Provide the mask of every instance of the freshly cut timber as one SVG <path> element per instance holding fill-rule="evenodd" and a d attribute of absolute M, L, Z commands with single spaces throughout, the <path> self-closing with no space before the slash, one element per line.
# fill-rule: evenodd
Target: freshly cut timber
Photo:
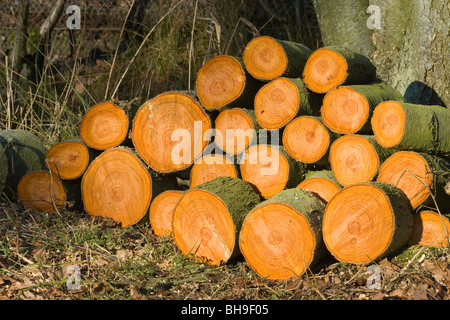
<path fill-rule="evenodd" d="M 450 171 L 450 163 L 447 159 L 422 153 L 418 153 L 413 151 L 398 151 L 385 160 L 380 166 L 379 173 L 377 180 L 391 184 L 401 189 L 407 196 L 410 201 L 413 208 L 415 209 L 422 205 L 430 207 L 436 207 L 431 195 L 433 195 L 440 209 L 445 213 L 450 209 L 450 197 L 445 193 L 444 188 L 447 177 L 443 174 Z"/>
<path fill-rule="evenodd" d="M 82 197 L 85 209 L 90 215 L 108 217 L 119 222 L 125 227 L 132 225 L 140 221 L 147 213 L 152 195 L 152 180 L 150 174 L 138 157 L 131 149 L 124 147 L 117 147 L 106 150 L 91 163 L 83 176 L 81 186 Z"/>
<path fill-rule="evenodd" d="M 127 110 L 116 103 L 112 101 L 107 101 L 91 107 L 83 117 L 80 126 L 80 137 L 88 147 L 99 150 L 104 150 L 121 145 L 128 138 L 129 124 L 130 122 Z"/>
<path fill-rule="evenodd" d="M 64 206 L 66 203 L 68 196 L 61 180 L 54 174 L 52 174 L 48 171 L 39 170 L 31 172 L 23 176 L 18 185 L 17 190 L 19 200 L 27 207 L 39 212 L 48 212 L 52 213 Z"/>
<path fill-rule="evenodd" d="M 246 217 L 242 226 L 239 239 L 239 244 L 241 252 L 253 270 L 262 277 L 273 280 L 285 280 L 299 277 L 319 262 L 327 251 L 323 242 L 321 229 L 325 203 L 308 191 L 294 188 L 285 190 L 271 198 L 264 201 L 253 209 Z"/>
<path fill-rule="evenodd" d="M 326 94 L 323 100 L 323 105 L 321 109 L 321 114 L 324 124 L 333 131 L 341 134 L 356 133 L 362 134 L 367 133 L 372 133 L 371 123 L 370 122 L 373 111 L 381 102 L 391 100 L 404 101 L 403 97 L 398 91 L 384 83 L 379 83 L 351 85 L 338 87 L 337 89 L 333 90 Z"/>
<path fill-rule="evenodd" d="M 235 107 L 239 107 L 252 109 L 254 96 L 262 84 L 250 76 L 246 71 L 242 63 L 239 59 L 226 55 L 220 55 L 210 59 L 202 66 L 197 74 L 196 83 L 196 89 L 199 100 L 204 108 L 209 111 L 216 110 L 220 111 L 226 108 Z"/>
<path fill-rule="evenodd" d="M 450 222 L 448 218 L 432 210 L 425 210 L 413 215 L 413 228 L 408 245 L 420 245 L 432 247 L 447 247 L 449 243 L 450 227 Z"/>
<path fill-rule="evenodd" d="M 162 173 L 169 173 L 184 170 L 191 166 L 194 161 L 202 152 L 208 142 L 204 137 L 205 133 L 211 128 L 211 122 L 209 117 L 199 103 L 190 95 L 184 92 L 169 91 L 158 95 L 152 99 L 147 101 L 139 108 L 133 121 L 132 134 L 132 140 L 137 152 L 141 157 L 154 171 Z"/>
<path fill-rule="evenodd" d="M 150 206 L 149 215 L 150 224 L 152 229 L 157 236 L 172 236 L 172 228 L 173 216 L 174 210 L 178 202 L 183 195 L 183 191 L 173 190 L 168 190 L 161 193 L 153 199 Z"/>
<path fill-rule="evenodd" d="M 360 54 L 351 51 L 343 47 L 334 47 L 330 46 L 315 50 L 309 57 L 305 66 L 303 73 L 303 79 L 308 88 L 313 91 L 319 93 L 326 93 L 341 85 L 372 83 L 376 78 L 376 68 L 368 58 Z"/>
<path fill-rule="evenodd" d="M 320 171 L 308 171 L 305 176 L 305 180 L 300 183 L 297 188 L 308 190 L 318 196 L 327 203 L 343 188 L 340 184 L 336 179 L 332 171 L 326 170 L 322 170 Z"/>
<path fill-rule="evenodd" d="M 448 157 L 450 154 L 450 110 L 444 107 L 413 104 L 395 101 L 388 101 L 380 103 L 375 109 L 371 121 L 372 129 L 379 144 L 388 148 L 395 148 L 399 150 L 406 150 L 422 152 L 432 154 L 440 154 Z"/>
<path fill-rule="evenodd" d="M 269 36 L 260 36 L 250 41 L 244 50 L 243 59 L 246 69 L 254 78 L 263 81 L 269 81 L 279 77 L 291 77 L 296 78 L 301 77 L 304 67 L 308 58 L 312 52 L 309 48 L 302 44 L 273 38 Z"/>
<path fill-rule="evenodd" d="M 330 148 L 329 161 L 334 175 L 341 185 L 346 186 L 357 183 L 370 181 L 376 178 L 380 165 L 391 155 L 397 150 L 380 147 L 374 136 L 368 135 L 361 135 L 349 134 L 340 137 L 333 142 Z"/>
<path fill-rule="evenodd" d="M 74 137 L 55 144 L 46 154 L 46 166 L 61 179 L 66 180 L 71 180 L 80 178 L 83 174 L 90 163 L 99 153 L 89 147 L 78 137 Z"/>
<path fill-rule="evenodd" d="M 390 255 L 407 245 L 413 226 L 413 220 L 412 209 L 406 196 L 400 189 L 384 182 L 370 182 L 353 185 L 345 188 L 333 197 L 327 205 L 325 210 L 322 227 L 323 238 L 327 248 L 336 259 L 342 262 L 358 264 L 367 264 Z"/>
<path fill-rule="evenodd" d="M 309 93 L 301 78 L 288 78 L 282 77 L 273 80 L 262 87 L 256 94 L 254 101 L 254 107 L 256 118 L 261 127 L 268 130 L 273 130 L 282 128 L 293 119 L 297 116 L 304 115 L 319 115 L 322 100 L 318 98 L 316 93 Z"/>
<path fill-rule="evenodd" d="M 238 177 L 238 172 L 236 166 L 233 162 L 234 161 L 229 159 L 223 155 L 214 154 L 210 155 L 206 155 L 196 161 L 191 169 L 190 174 L 190 189 L 221 176 L 226 176 L 236 178 Z"/>
<path fill-rule="evenodd" d="M 216 131 L 221 133 L 216 134 L 214 141 L 217 146 L 227 154 L 236 155 L 240 154 L 245 151 L 248 147 L 250 145 L 257 141 L 258 132 L 261 128 L 258 123 L 254 114 L 254 110 L 241 108 L 229 108 L 231 109 L 226 109 L 220 112 L 215 120 L 215 127 Z"/>
<path fill-rule="evenodd" d="M 12 200 L 16 197 L 18 183 L 24 175 L 37 170 L 45 170 L 45 158 L 46 150 L 42 140 L 32 132 L 20 129 L 13 129 L 9 130 L 0 130 L 0 145 L 3 149 L 7 160 L 7 172 L 6 183 L 4 189 L 5 194 Z M 2 171 L 6 171 L 5 167 Z"/>
<path fill-rule="evenodd" d="M 228 177 L 219 177 L 186 191 L 176 207 L 173 216 L 173 239 L 182 253 L 193 258 L 201 260 L 212 265 L 219 265 L 227 262 L 240 254 L 238 242 L 239 233 L 244 219 L 247 215 L 261 200 L 248 183 L 240 179 Z"/>
<path fill-rule="evenodd" d="M 272 197 L 286 188 L 295 188 L 299 182 L 303 180 L 305 172 L 305 165 L 294 159 L 286 152 L 282 146 L 260 144 L 252 146 L 245 152 L 245 159 L 240 164 L 240 171 L 242 179 L 252 184 L 259 194 L 266 199 Z"/>
<path fill-rule="evenodd" d="M 330 145 L 339 137 L 339 135 L 329 130 L 323 123 L 320 117 L 308 116 L 300 116 L 289 123 L 283 132 L 283 145 L 287 153 L 291 155 L 295 159 L 304 163 L 311 164 L 326 165 L 330 164 L 328 158 Z"/>

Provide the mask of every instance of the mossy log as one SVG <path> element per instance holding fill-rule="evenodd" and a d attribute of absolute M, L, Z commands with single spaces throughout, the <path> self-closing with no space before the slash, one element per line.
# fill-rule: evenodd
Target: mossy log
<path fill-rule="evenodd" d="M 342 262 L 358 264 L 368 264 L 391 255 L 407 245 L 412 231 L 413 223 L 412 209 L 409 200 L 401 189 L 383 182 L 367 182 L 346 187 L 330 200 L 325 209 L 322 228 L 323 238 L 327 248 L 336 259 Z"/>
<path fill-rule="evenodd" d="M 173 237 L 179 249 L 184 254 L 212 265 L 218 265 L 226 262 L 240 254 L 238 240 L 242 224 L 247 215 L 261 200 L 248 183 L 238 178 L 224 177 L 218 177 L 185 192 L 175 209 L 173 216 Z"/>
<path fill-rule="evenodd" d="M 327 251 L 322 238 L 322 221 L 325 208 L 325 203 L 308 191 L 294 188 L 285 190 L 259 204 L 245 218 L 240 234 L 239 247 L 248 264 L 262 277 L 274 280 L 285 280 L 299 277 L 305 273 L 308 269 L 313 267 L 323 258 Z"/>
<path fill-rule="evenodd" d="M 190 189 L 221 176 L 226 176 L 234 178 L 238 178 L 239 173 L 237 165 L 233 161 L 235 159 L 229 159 L 224 155 L 213 154 L 209 155 L 205 155 L 195 162 L 190 171 Z"/>
<path fill-rule="evenodd" d="M 0 144 L 3 148 L 8 162 L 7 169 L 8 170 L 4 192 L 11 200 L 15 199 L 17 194 L 17 187 L 20 180 L 23 176 L 33 171 L 41 170 L 45 170 L 45 158 L 46 150 L 42 140 L 33 133 L 32 132 L 20 129 L 14 129 L 10 130 L 0 130 Z"/>
<path fill-rule="evenodd" d="M 363 134 L 372 134 L 371 119 L 374 109 L 382 102 L 390 100 L 400 101 L 404 101 L 403 96 L 396 90 L 381 81 L 380 83 L 363 84 L 340 86 L 326 94 L 323 100 L 323 105 L 321 109 L 321 116 L 325 125 L 333 131 L 342 134 L 354 133 Z"/>
<path fill-rule="evenodd" d="M 319 93 L 326 93 L 340 85 L 361 84 L 365 84 L 374 82 L 376 78 L 376 68 L 367 57 L 343 47 L 335 46 L 330 46 L 317 49 L 310 55 L 303 71 L 303 79 L 308 88 L 313 91 Z"/>
<path fill-rule="evenodd" d="M 256 118 L 262 128 L 269 130 L 281 129 L 293 119 L 302 115 L 320 115 L 320 109 L 322 105 L 322 96 L 310 91 L 305 85 L 301 78 L 291 78 L 281 77 L 271 81 L 263 86 L 256 94 L 254 101 L 254 107 Z"/>
<path fill-rule="evenodd" d="M 341 184 L 337 181 L 332 171 L 328 170 L 320 170 L 318 171 L 308 171 L 305 175 L 305 179 L 296 187 L 298 188 L 307 190 L 315 194 L 323 200 L 323 201 L 328 202 L 343 188 Z"/>
<path fill-rule="evenodd" d="M 448 247 L 450 240 L 450 223 L 449 218 L 432 210 L 423 210 L 413 215 L 413 229 L 409 240 L 408 245 L 412 246 L 417 245 L 440 248 L 443 247 Z"/>
<path fill-rule="evenodd" d="M 450 157 L 450 110 L 444 107 L 438 106 L 430 106 L 394 101 L 381 102 L 375 109 L 371 121 L 372 129 L 379 144 L 388 148 L 394 148 L 400 150 L 407 150 L 440 155 Z"/>
<path fill-rule="evenodd" d="M 244 49 L 243 60 L 247 71 L 255 78 L 262 81 L 270 81 L 279 77 L 288 77 L 297 78 L 301 76 L 307 60 L 313 50 L 300 43 L 276 39 L 269 36 L 260 36 L 250 41 Z"/>

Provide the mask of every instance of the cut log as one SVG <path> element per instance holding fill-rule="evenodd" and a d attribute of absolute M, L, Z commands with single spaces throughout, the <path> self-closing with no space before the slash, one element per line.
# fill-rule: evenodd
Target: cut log
<path fill-rule="evenodd" d="M 332 198 L 326 207 L 322 227 L 323 238 L 327 248 L 336 259 L 342 262 L 358 264 L 366 264 L 389 256 L 407 245 L 412 230 L 413 222 L 412 209 L 406 195 L 398 188 L 386 183 L 378 182 L 372 182 L 353 185 L 345 188 Z"/>
<path fill-rule="evenodd" d="M 304 115 L 319 115 L 322 99 L 315 94 L 309 92 L 303 82 L 300 78 L 286 78 L 282 77 L 271 81 L 263 86 L 256 94 L 254 101 L 254 106 L 256 118 L 261 127 L 268 130 L 280 129 L 297 116 Z"/>
<path fill-rule="evenodd" d="M 309 48 L 302 44 L 273 38 L 269 36 L 260 36 L 250 41 L 244 50 L 243 61 L 248 72 L 255 78 L 262 81 L 269 81 L 279 77 L 290 77 L 297 78 L 301 76 L 307 60 L 312 52 Z"/>
<path fill-rule="evenodd" d="M 173 216 L 173 239 L 182 253 L 193 258 L 201 260 L 212 265 L 219 265 L 227 262 L 240 254 L 238 242 L 239 234 L 244 219 L 255 206 L 260 203 L 260 199 L 249 184 L 240 179 L 228 177 L 219 177 L 213 180 L 186 191 L 176 207 Z"/>
<path fill-rule="evenodd" d="M 71 138 L 56 144 L 51 148 L 49 150 L 46 155 L 46 167 L 52 170 L 60 179 L 67 180 L 79 179 L 82 176 L 93 159 L 100 154 L 100 152 L 87 146 L 80 137 L 73 137 Z"/>
<path fill-rule="evenodd" d="M 417 152 L 409 151 L 398 151 L 385 160 L 380 166 L 379 173 L 377 180 L 391 184 L 403 190 L 411 202 L 412 207 L 415 209 L 421 206 L 436 207 L 431 195 L 433 195 L 440 210 L 444 213 L 450 212 L 450 198 L 445 192 L 444 187 L 446 183 L 446 178 L 445 173 L 450 172 L 450 162 L 448 159 Z"/>
<path fill-rule="evenodd" d="M 316 49 L 309 57 L 305 66 L 303 73 L 303 79 L 308 88 L 313 91 L 319 93 L 326 93 L 340 85 L 361 84 L 372 83 L 376 78 L 376 68 L 368 58 L 362 55 L 342 47 L 333 46 Z"/>
<path fill-rule="evenodd" d="M 67 194 L 62 182 L 56 175 L 52 174 L 48 171 L 39 170 L 31 172 L 23 176 L 18 185 L 17 189 L 18 199 L 27 207 L 39 212 L 47 212 L 52 213 L 64 206 L 67 200 Z"/>
<path fill-rule="evenodd" d="M 324 124 L 333 131 L 341 134 L 356 133 L 363 134 L 372 133 L 372 129 L 370 121 L 374 110 L 381 102 L 390 100 L 403 101 L 403 96 L 396 90 L 382 82 L 381 83 L 341 86 L 334 90 L 326 94 L 323 100 L 323 105 L 321 109 L 321 114 Z"/>
<path fill-rule="evenodd" d="M 23 176 L 31 172 L 41 170 L 45 170 L 45 158 L 46 150 L 42 140 L 33 133 L 32 132 L 20 129 L 13 129 L 11 130 L 0 130 L 0 144 L 3 148 L 8 162 L 7 171 L 6 185 L 4 189 L 5 194 L 10 198 L 10 200 L 16 199 L 17 193 L 17 187 L 19 182 Z"/>
<path fill-rule="evenodd" d="M 395 148 L 399 150 L 407 150 L 449 156 L 450 154 L 450 110 L 440 106 L 431 106 L 421 105 L 392 101 L 381 102 L 375 109 L 371 121 L 373 131 L 379 144 L 388 148 Z"/>
<path fill-rule="evenodd" d="M 131 149 L 124 147 L 117 147 L 106 150 L 91 163 L 83 176 L 81 187 L 82 196 L 85 209 L 88 213 L 94 216 L 98 216 L 109 217 L 121 223 L 123 228 L 134 224 L 140 221 L 147 213 L 152 195 L 152 180 L 150 174 L 138 157 Z"/>
<path fill-rule="evenodd" d="M 176 205 L 183 195 L 183 191 L 172 190 L 168 190 L 161 193 L 154 198 L 150 206 L 149 215 L 150 224 L 152 229 L 157 236 L 172 236 L 172 229 L 173 215 Z"/>
<path fill-rule="evenodd" d="M 226 109 L 220 112 L 215 121 L 215 129 L 221 133 L 215 137 L 214 141 L 217 146 L 227 154 L 236 155 L 240 154 L 257 141 L 258 133 L 261 128 L 257 122 L 254 110 L 241 108 L 233 108 L 229 109 Z"/>
<path fill-rule="evenodd" d="M 258 205 L 249 213 L 245 219 L 240 233 L 239 244 L 241 252 L 253 270 L 262 277 L 273 280 L 285 280 L 299 277 L 319 262 L 326 252 L 322 237 L 322 222 L 325 204 L 310 192 L 296 188 L 283 191 Z"/>
<path fill-rule="evenodd" d="M 107 101 L 91 107 L 83 117 L 80 126 L 80 137 L 88 147 L 99 150 L 104 150 L 121 145 L 125 142 L 128 137 L 130 119 L 126 109 L 112 101 Z"/>
<path fill-rule="evenodd" d="M 306 169 L 304 164 L 294 159 L 286 152 L 282 146 L 268 145 L 261 144 L 252 146 L 245 152 L 245 157 L 240 164 L 240 172 L 243 180 L 249 182 L 262 197 L 267 199 L 271 197 L 285 189 L 294 188 L 303 180 Z"/>
<path fill-rule="evenodd" d="M 413 229 L 408 243 L 410 246 L 417 245 L 440 248 L 441 247 L 447 247 L 449 244 L 450 226 L 450 222 L 448 218 L 432 210 L 425 210 L 413 215 Z"/>
<path fill-rule="evenodd" d="M 184 170 L 191 166 L 195 158 L 199 157 L 209 141 L 203 138 L 205 133 L 211 128 L 211 123 L 210 119 L 198 101 L 191 96 L 184 92 L 171 91 L 160 94 L 141 105 L 137 112 L 133 121 L 132 134 L 132 140 L 137 152 L 141 157 L 154 171 L 162 173 L 169 173 Z"/>
<path fill-rule="evenodd" d="M 380 165 L 397 150 L 380 147 L 373 135 L 361 135 L 349 134 L 340 137 L 331 144 L 329 158 L 332 171 L 341 185 L 346 186 L 357 183 L 371 181 L 376 178 Z"/>
<path fill-rule="evenodd" d="M 224 176 L 227 177 L 238 178 L 238 171 L 236 166 L 231 159 L 228 159 L 225 155 L 208 155 L 204 156 L 195 162 L 191 170 L 190 181 L 190 189 L 195 187 L 206 182 L 213 180 L 218 177 Z"/>
<path fill-rule="evenodd" d="M 300 116 L 289 123 L 283 132 L 282 140 L 285 151 L 295 159 L 304 163 L 322 165 L 329 165 L 329 147 L 340 135 L 329 130 L 323 123 L 320 117 L 306 116 Z"/>
<path fill-rule="evenodd" d="M 210 59 L 202 66 L 197 74 L 196 83 L 196 89 L 200 102 L 205 109 L 210 111 L 217 110 L 221 111 L 226 108 L 237 107 L 253 109 L 253 102 L 255 94 L 262 84 L 247 73 L 240 59 L 226 55 L 220 55 Z"/>
<path fill-rule="evenodd" d="M 332 171 L 326 170 L 322 170 L 320 171 L 308 171 L 305 176 L 305 180 L 300 183 L 297 187 L 298 188 L 307 190 L 313 193 L 327 203 L 342 189 L 342 187 L 335 177 Z"/>

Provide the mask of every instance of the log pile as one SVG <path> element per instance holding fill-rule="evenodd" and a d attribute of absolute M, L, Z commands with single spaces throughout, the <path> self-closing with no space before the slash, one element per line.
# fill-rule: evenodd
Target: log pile
<path fill-rule="evenodd" d="M 84 116 L 80 126 L 80 136 L 54 145 L 47 153 L 35 139 L 23 138 L 24 132 L 0 132 L 0 163 L 7 163 L 0 172 L 0 187 L 16 191 L 23 204 L 36 210 L 52 212 L 68 204 L 82 203 L 82 207 L 88 214 L 113 218 L 125 228 L 147 220 L 156 235 L 172 237 L 183 254 L 213 265 L 221 265 L 242 254 L 253 270 L 262 277 L 278 280 L 299 277 L 327 256 L 346 263 L 369 264 L 410 245 L 448 246 L 450 198 L 444 191 L 450 168 L 450 110 L 439 106 L 424 106 L 407 103 L 397 91 L 377 79 L 375 67 L 368 58 L 344 48 L 328 47 L 313 51 L 300 44 L 267 37 L 257 37 L 245 49 L 242 58 L 222 55 L 211 58 L 198 71 L 195 91 L 167 91 L 135 107 L 126 102 L 108 101 L 92 107 Z"/>

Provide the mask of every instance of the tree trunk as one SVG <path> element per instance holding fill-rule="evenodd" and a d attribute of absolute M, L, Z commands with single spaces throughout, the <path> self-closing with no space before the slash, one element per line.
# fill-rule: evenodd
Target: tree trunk
<path fill-rule="evenodd" d="M 403 0 L 395 1 L 373 0 L 337 1 L 315 0 L 313 1 L 323 40 L 325 46 L 341 45 L 370 57 L 377 68 L 377 73 L 380 78 L 403 94 L 407 102 L 420 104 L 437 105 L 450 107 L 450 82 L 445 80 L 450 72 L 448 30 L 449 9 L 447 1 L 441 0 L 427 0 L 417 1 Z M 373 12 L 367 13 L 370 4 L 378 7 L 380 12 L 380 28 L 373 27 L 368 28 L 367 19 L 373 16 Z"/>

